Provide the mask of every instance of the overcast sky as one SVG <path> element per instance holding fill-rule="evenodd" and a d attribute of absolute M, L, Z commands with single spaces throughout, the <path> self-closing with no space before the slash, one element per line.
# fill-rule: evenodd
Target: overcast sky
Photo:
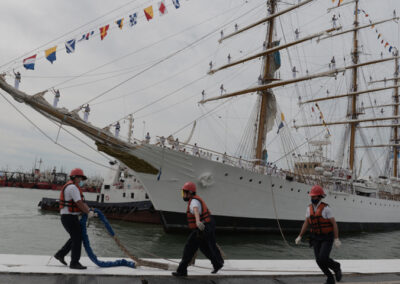
<path fill-rule="evenodd" d="M 226 63 L 228 53 L 234 59 L 262 50 L 262 43 L 265 37 L 265 24 L 219 45 L 220 29 L 226 34 L 233 31 L 235 22 L 241 27 L 266 16 L 265 0 L 181 0 L 181 7 L 175 10 L 171 0 L 166 1 L 168 14 L 160 17 L 158 11 L 154 11 L 154 19 L 149 22 L 144 19 L 143 8 L 152 5 L 156 8 L 158 1 L 138 0 L 91 1 L 43 0 L 1 0 L 0 31 L 2 35 L 0 53 L 0 71 L 11 73 L 13 68 L 22 73 L 21 90 L 31 95 L 54 86 L 60 89 L 61 95 L 59 106 L 74 109 L 173 53 L 214 31 L 211 35 L 91 102 L 90 122 L 97 126 L 103 127 L 118 120 L 131 112 L 135 112 L 134 137 L 140 139 L 147 130 L 152 137 L 171 134 L 221 103 L 217 102 L 198 106 L 203 88 L 207 97 L 219 95 L 219 86 L 223 83 L 228 92 L 256 85 L 261 61 L 257 60 L 210 76 L 205 76 L 210 61 L 217 65 Z M 0 96 L 1 161 L 0 168 L 29 170 L 36 159 L 42 158 L 45 167 L 63 167 L 67 170 L 80 166 L 91 174 L 102 174 L 106 169 L 61 148 L 46 138 Z M 234 154 L 254 105 L 256 96 L 248 95 L 228 101 L 212 115 L 199 121 L 192 141 L 204 147 Z M 336 56 L 338 66 L 344 65 L 343 56 L 347 57 L 346 64 L 350 64 L 351 34 L 320 42 L 312 41 L 282 53 L 281 77 L 288 80 L 292 75 L 290 71 L 294 64 L 303 76 L 307 70 L 311 73 L 327 70 L 331 57 Z M 353 4 L 327 13 L 327 8 L 332 7 L 332 0 L 316 0 L 312 3 L 280 18 L 276 28 L 276 38 L 284 42 L 293 40 L 296 27 L 304 36 L 330 28 L 333 13 L 340 15 L 339 23 L 348 29 L 353 23 Z M 310 114 L 310 108 L 299 111 L 297 98 L 299 93 L 305 98 L 325 96 L 328 88 L 332 94 L 346 92 L 350 86 L 347 73 L 343 76 L 318 80 L 276 90 L 279 108 L 284 113 L 288 122 L 306 115 L 308 122 L 319 120 Z M 360 23 L 368 23 L 368 19 L 379 20 L 390 18 L 395 8 L 400 15 L 400 4 L 398 0 L 361 0 L 360 5 L 369 15 L 360 14 Z M 361 61 L 390 55 L 380 43 L 374 29 L 366 29 L 360 33 Z M 107 159 L 62 130 L 58 138 L 59 143 L 100 164 L 107 165 Z M 13 101 L 14 105 L 55 140 L 59 129 L 48 120 L 28 107 Z M 391 22 L 376 27 L 393 46 L 399 46 L 399 25 Z M 360 75 L 377 79 L 392 76 L 393 62 L 366 69 Z M 343 118 L 343 102 L 320 104 L 325 116 L 331 120 Z M 74 38 L 79 39 L 82 35 L 93 30 L 95 34 L 90 40 L 77 43 L 75 54 L 65 54 L 64 41 Z M 279 138 L 274 139 L 276 129 L 271 132 L 268 149 L 272 159 L 278 159 L 284 153 Z M 38 57 L 34 71 L 22 68 L 22 58 L 38 53 Z M 57 60 L 52 64 L 43 58 L 44 50 L 58 45 Z M 334 144 L 339 145 L 343 128 L 331 128 Z M 98 29 L 105 24 L 110 24 L 108 35 L 101 42 Z M 138 13 L 138 24 L 132 28 L 127 20 L 134 11 Z M 297 143 L 303 143 L 305 136 L 304 131 L 292 131 Z M 174 136 L 184 141 L 190 131 L 190 126 Z M 126 20 L 123 29 L 119 30 L 114 22 L 123 16 Z M 72 129 L 68 129 L 93 147 L 94 143 Z M 288 0 L 279 4 L 280 10 L 298 1 Z M 382 103 L 390 102 L 390 95 L 381 95 L 377 100 Z M 126 136 L 127 124 L 122 120 L 121 135 Z M 52 104 L 53 94 L 49 93 L 44 97 Z M 13 83 L 13 77 L 7 76 L 8 83 Z M 333 146 L 330 153 L 334 155 L 337 150 Z M 360 83 L 362 89 L 366 84 Z"/>

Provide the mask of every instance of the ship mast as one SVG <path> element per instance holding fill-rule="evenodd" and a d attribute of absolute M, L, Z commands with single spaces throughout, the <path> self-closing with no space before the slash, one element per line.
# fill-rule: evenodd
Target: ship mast
<path fill-rule="evenodd" d="M 398 176 L 398 153 L 399 151 L 396 145 L 393 150 L 394 155 L 393 164 L 393 176 L 396 177 Z M 399 110 L 399 91 L 398 87 L 396 87 L 394 91 L 394 108 L 393 112 L 394 116 L 398 116 Z M 398 83 L 399 64 L 399 60 L 397 57 L 395 60 L 394 84 L 397 86 Z M 398 132 L 398 127 L 394 125 L 393 130 L 394 128 L 393 137 L 393 142 L 397 145 L 399 141 Z M 395 56 L 398 56 L 398 52 L 396 49 Z"/>
<path fill-rule="evenodd" d="M 268 89 L 260 92 L 261 98 L 261 103 L 259 113 L 259 119 L 257 131 L 256 157 L 256 164 L 260 164 L 263 157 L 262 156 L 266 138 L 266 126 L 265 128 L 266 121 L 266 117 L 268 98 L 272 93 Z M 268 55 L 264 57 L 264 62 L 263 77 L 262 75 L 263 82 L 270 82 L 274 76 L 274 72 L 271 72 L 270 63 L 272 56 Z M 272 47 L 273 33 L 274 30 L 275 16 L 268 21 L 268 28 L 266 40 L 266 48 Z M 269 0 L 268 4 L 269 8 L 270 14 L 275 14 L 276 4 L 276 0 Z"/>
<path fill-rule="evenodd" d="M 358 31 L 359 30 L 355 29 L 353 35 L 353 51 L 352 58 L 354 66 L 352 76 L 353 76 L 352 85 L 352 92 L 356 93 L 358 89 L 357 73 L 358 69 L 357 67 L 359 55 L 358 52 Z M 352 172 L 354 169 L 355 147 L 355 140 L 356 128 L 357 124 L 353 121 L 350 125 L 350 145 L 349 164 L 349 168 Z M 352 120 L 356 120 L 358 115 L 357 114 L 356 106 L 357 102 L 357 95 L 353 94 L 351 101 L 351 113 L 350 115 Z M 354 25 L 356 29 L 359 25 L 358 20 L 359 0 L 355 0 L 355 18 Z"/>

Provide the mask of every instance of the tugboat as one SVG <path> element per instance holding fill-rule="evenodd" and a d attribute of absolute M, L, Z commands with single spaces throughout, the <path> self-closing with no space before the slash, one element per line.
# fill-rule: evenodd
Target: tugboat
<path fill-rule="evenodd" d="M 144 223 L 161 224 L 160 214 L 155 210 L 151 201 L 143 186 L 128 167 L 115 161 L 116 162 L 112 162 L 112 168 L 105 178 L 100 192 L 96 195 L 96 201 L 85 200 L 89 207 L 100 209 L 105 214 L 107 218 L 135 222 Z M 38 205 L 41 210 L 59 212 L 59 200 L 51 198 L 42 198 Z"/>

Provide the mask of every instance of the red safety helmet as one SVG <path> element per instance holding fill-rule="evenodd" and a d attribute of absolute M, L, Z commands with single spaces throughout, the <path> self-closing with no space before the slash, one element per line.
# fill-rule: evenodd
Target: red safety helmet
<path fill-rule="evenodd" d="M 185 191 L 189 191 L 195 193 L 196 193 L 196 185 L 192 182 L 187 182 L 183 185 L 182 190 Z"/>
<path fill-rule="evenodd" d="M 322 187 L 318 185 L 314 185 L 311 189 L 310 194 L 309 192 L 309 196 L 325 196 L 325 195 L 324 191 Z"/>
<path fill-rule="evenodd" d="M 83 180 L 86 180 L 87 178 L 84 174 L 83 170 L 79 168 L 74 168 L 76 169 L 71 170 L 70 175 L 71 178 L 76 177 L 82 177 Z"/>

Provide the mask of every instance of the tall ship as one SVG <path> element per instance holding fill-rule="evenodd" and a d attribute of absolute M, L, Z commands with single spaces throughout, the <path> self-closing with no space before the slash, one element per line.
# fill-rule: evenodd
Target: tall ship
<path fill-rule="evenodd" d="M 228 63 L 220 65 L 210 61 L 208 73 L 212 76 L 231 68 L 236 68 L 255 60 L 261 61 L 261 71 L 255 85 L 228 93 L 222 83 L 219 87 L 221 91 L 218 96 L 206 96 L 203 91 L 200 104 L 210 104 L 239 98 L 251 94 L 257 97 L 253 110 L 249 110 L 249 121 L 235 155 L 231 153 L 222 153 L 193 144 L 179 142 L 172 134 L 168 137 L 160 136 L 153 145 L 148 140 L 123 140 L 110 133 L 109 128 L 102 128 L 86 122 L 74 111 L 53 107 L 43 97 L 43 93 L 29 95 L 7 83 L 3 76 L 0 80 L 0 87 L 17 101 L 26 104 L 53 121 L 75 128 L 94 141 L 98 150 L 118 160 L 131 169 L 144 188 L 160 217 L 164 228 L 169 231 L 186 228 L 186 203 L 182 200 L 180 189 L 185 182 L 192 181 L 196 183 L 199 195 L 205 200 L 215 217 L 219 230 L 273 232 L 282 230 L 286 232 L 298 231 L 304 221 L 306 207 L 310 202 L 308 194 L 312 185 L 319 184 L 323 186 L 327 195 L 325 200 L 334 210 L 340 231 L 370 231 L 388 229 L 400 229 L 400 180 L 398 176 L 399 137 L 398 50 L 394 47 L 384 43 L 385 54 L 367 54 L 367 45 L 360 42 L 360 33 L 369 31 L 379 38 L 378 28 L 399 21 L 395 11 L 387 18 L 374 22 L 363 9 L 361 0 L 340 1 L 327 11 L 319 11 L 327 20 L 326 27 L 315 33 L 308 33 L 306 29 L 292 28 L 289 37 L 280 20 L 291 13 L 302 13 L 318 0 L 293 1 L 292 5 L 274 0 L 268 0 L 265 9 L 266 16 L 253 23 L 241 26 L 235 25 L 232 32 L 221 31 L 220 43 L 231 41 L 256 28 L 264 27 L 266 31 L 259 35 L 266 39 L 258 51 L 235 60 L 228 54 Z M 317 68 L 306 68 L 292 64 L 290 53 L 305 45 L 308 49 L 319 50 L 319 45 L 326 46 L 327 41 L 343 41 L 343 59 L 331 52 L 322 56 L 324 63 Z M 295 105 L 300 118 L 288 121 L 284 116 L 295 110 L 286 103 L 277 105 L 282 94 L 290 96 Z M 368 78 L 366 69 L 383 65 L 389 77 Z M 277 139 L 283 152 L 279 160 L 269 162 L 268 157 L 274 149 L 268 145 Z M 386 93 L 392 94 L 392 102 L 380 104 L 373 99 Z M 382 164 L 377 170 L 362 169 L 363 160 L 366 165 Z M 370 132 L 385 129 L 378 138 L 374 132 L 375 141 L 369 139 Z M 353 19 L 349 22 L 339 13 L 345 10 Z M 291 72 L 284 73 L 290 78 L 283 78 L 280 71 L 283 67 Z M 337 88 L 330 91 L 324 87 L 333 82 Z M 350 51 L 344 42 L 352 36 Z M 281 55 L 282 51 L 288 52 L 287 61 Z M 333 158 L 334 148 L 339 148 L 337 156 Z M 304 137 L 303 142 L 296 138 L 300 135 Z"/>

